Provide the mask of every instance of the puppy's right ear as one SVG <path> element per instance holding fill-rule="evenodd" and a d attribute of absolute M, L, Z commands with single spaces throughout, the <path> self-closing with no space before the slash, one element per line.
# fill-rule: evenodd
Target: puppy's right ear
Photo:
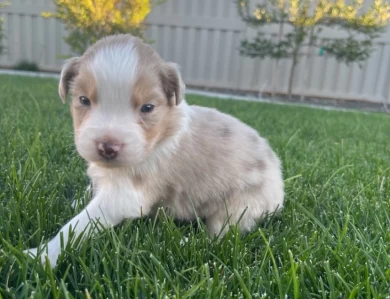
<path fill-rule="evenodd" d="M 64 65 L 61 72 L 61 76 L 59 84 L 59 94 L 64 104 L 66 102 L 66 98 L 69 91 L 71 82 L 74 77 L 77 76 L 79 68 L 80 60 L 80 58 L 76 57 L 77 58 L 72 58 L 67 61 Z"/>

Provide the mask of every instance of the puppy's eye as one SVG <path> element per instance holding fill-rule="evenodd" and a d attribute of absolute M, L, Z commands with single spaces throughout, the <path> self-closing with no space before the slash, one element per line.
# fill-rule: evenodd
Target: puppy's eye
<path fill-rule="evenodd" d="M 144 104 L 141 108 L 141 112 L 144 113 L 148 113 L 152 112 L 155 106 L 151 104 Z"/>
<path fill-rule="evenodd" d="M 90 100 L 86 97 L 85 96 L 81 96 L 79 97 L 80 103 L 84 106 L 90 106 L 91 104 Z"/>

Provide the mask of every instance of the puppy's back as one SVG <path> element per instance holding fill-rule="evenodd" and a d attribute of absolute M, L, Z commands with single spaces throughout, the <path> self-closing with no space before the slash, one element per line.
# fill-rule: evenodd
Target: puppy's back
<path fill-rule="evenodd" d="M 236 118 L 213 109 L 195 106 L 190 106 L 191 111 L 189 115 L 188 132 L 183 135 L 177 154 L 169 166 L 166 177 L 174 187 L 175 192 L 171 193 L 168 205 L 176 211 L 176 216 L 180 218 L 190 218 L 196 208 L 197 215 L 206 218 L 224 208 L 224 205 L 231 203 L 238 211 L 242 208 L 241 213 L 245 208 L 240 199 L 236 200 L 236 197 L 245 197 L 244 193 L 249 190 L 255 194 L 263 206 L 272 209 L 282 205 L 284 197 L 280 161 L 264 138 L 260 137 L 256 131 Z M 273 194 L 267 190 L 267 186 L 278 191 Z M 261 195 L 262 191 L 267 193 L 268 199 Z M 257 203 L 248 203 L 244 203 L 254 207 Z M 259 218 L 261 215 L 255 215 L 250 219 Z"/>

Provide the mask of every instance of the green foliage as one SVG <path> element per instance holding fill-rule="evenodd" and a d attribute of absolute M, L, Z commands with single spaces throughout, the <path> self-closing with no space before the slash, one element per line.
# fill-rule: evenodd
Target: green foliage
<path fill-rule="evenodd" d="M 3 44 L 3 39 L 4 41 L 5 36 L 3 28 L 3 20 L 4 19 L 0 18 L 0 56 L 3 53 L 5 48 Z M 10 4 L 6 3 L 8 2 L 4 3 L 0 3 L 0 9 Z"/>
<path fill-rule="evenodd" d="M 350 36 L 346 39 L 328 40 L 323 41 L 322 46 L 328 55 L 334 56 L 338 61 L 348 64 L 355 62 L 362 62 L 368 59 L 373 49 L 373 42 L 371 39 L 361 40 L 363 41 L 357 40 Z"/>
<path fill-rule="evenodd" d="M 390 127 L 389 116 L 385 114 L 342 112 L 250 102 L 222 100 L 197 96 L 188 96 L 189 103 L 217 108 L 235 116 L 252 126 L 267 138 L 283 162 L 286 193 L 285 207 L 281 214 L 261 222 L 252 232 L 241 236 L 234 228 L 219 241 L 210 239 L 203 225 L 175 222 L 165 215 L 126 222 L 114 229 L 103 230 L 92 239 L 82 242 L 78 248 L 70 248 L 60 257 L 58 266 L 53 270 L 43 266 L 36 260 L 27 259 L 22 251 L 54 236 L 62 226 L 81 210 L 89 197 L 85 190 L 88 184 L 85 172 L 87 166 L 75 151 L 69 107 L 58 99 L 57 80 L 6 76 L 0 76 L 0 192 L 0 298 L 195 298 L 354 298 L 387 298 L 390 288 L 390 160 L 389 149 Z M 81 204 L 73 208 L 71 204 L 73 200 Z"/>
<path fill-rule="evenodd" d="M 37 72 L 39 71 L 39 67 L 38 66 L 35 62 L 31 62 L 24 60 L 23 60 L 14 66 L 15 71 L 16 70 L 27 71 Z"/>
<path fill-rule="evenodd" d="M 297 39 L 299 43 L 303 41 L 301 40 L 305 37 L 305 33 L 290 33 L 285 35 L 284 39 L 277 41 L 268 38 L 263 34 L 261 33 L 256 37 L 252 40 L 245 40 L 241 42 L 240 54 L 246 56 L 253 58 L 265 58 L 269 57 L 275 59 L 289 58 L 293 57 L 295 48 L 293 46 L 296 42 Z"/>
<path fill-rule="evenodd" d="M 292 83 L 295 67 L 301 56 L 307 54 L 302 50 L 306 47 L 317 47 L 324 50 L 327 55 L 335 57 L 338 61 L 346 63 L 361 62 L 369 58 L 374 49 L 374 41 L 384 29 L 390 20 L 390 3 L 380 0 L 375 0 L 368 10 L 363 11 L 363 0 L 354 1 L 350 4 L 345 4 L 344 1 L 316 0 L 269 0 L 252 8 L 250 0 L 237 0 L 238 11 L 244 22 L 260 31 L 256 38 L 241 41 L 240 51 L 241 55 L 253 58 L 292 59 L 293 63 L 290 71 L 289 90 L 289 96 L 291 96 Z M 346 37 L 337 39 L 320 38 L 325 28 L 332 28 L 345 33 Z M 260 30 L 268 25 L 279 25 L 279 35 L 277 39 L 263 35 Z M 289 30 L 286 35 L 285 30 Z"/>
<path fill-rule="evenodd" d="M 136 36 L 143 38 L 144 28 L 143 22 L 149 13 L 153 5 L 157 4 L 150 0 L 61 0 L 54 0 L 57 9 L 55 13 L 44 12 L 42 15 L 48 18 L 55 18 L 61 20 L 65 25 L 69 33 L 65 40 L 75 53 L 82 54 L 89 46 L 105 36 L 113 34 L 126 33 L 130 33 Z"/>

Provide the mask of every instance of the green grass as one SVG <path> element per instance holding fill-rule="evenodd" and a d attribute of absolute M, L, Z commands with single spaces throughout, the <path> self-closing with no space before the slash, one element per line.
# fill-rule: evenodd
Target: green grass
<path fill-rule="evenodd" d="M 239 118 L 255 128 L 268 139 L 283 161 L 286 186 L 286 207 L 280 215 L 262 222 L 248 235 L 239 235 L 234 228 L 220 241 L 209 239 L 203 225 L 175 222 L 161 213 L 158 217 L 125 222 L 115 229 L 103 231 L 94 238 L 82 243 L 77 249 L 69 248 L 54 270 L 42 267 L 39 262 L 28 259 L 22 254 L 22 250 L 50 239 L 82 206 L 72 209 L 71 202 L 75 198 L 83 202 L 88 181 L 85 172 L 86 165 L 75 152 L 69 107 L 62 105 L 57 94 L 56 80 L 0 76 L 0 298 L 88 298 L 88 294 L 93 298 L 220 298 L 390 298 L 390 206 L 389 202 L 390 150 L 390 118 L 386 115 L 328 111 L 305 108 L 246 102 L 230 101 L 194 96 L 188 96 L 188 102 L 217 108 Z"/>

